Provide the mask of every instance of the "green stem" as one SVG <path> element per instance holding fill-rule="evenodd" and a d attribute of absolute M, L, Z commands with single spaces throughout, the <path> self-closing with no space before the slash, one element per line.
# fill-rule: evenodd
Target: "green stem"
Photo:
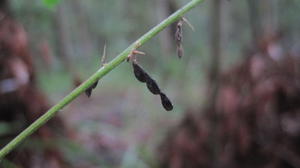
<path fill-rule="evenodd" d="M 95 82 L 100 79 L 124 61 L 133 50 L 142 45 L 148 41 L 160 32 L 165 28 L 179 19 L 187 12 L 193 8 L 198 4 L 204 0 L 193 0 L 188 3 L 152 29 L 141 37 L 111 61 L 101 68 L 95 73 L 87 80 L 71 92 L 39 118 L 23 131 L 3 148 L 1 149 L 0 154 L 0 161 L 4 157 L 15 148 L 29 136 L 42 126 L 49 120 L 54 117 L 56 113 L 70 103 Z"/>

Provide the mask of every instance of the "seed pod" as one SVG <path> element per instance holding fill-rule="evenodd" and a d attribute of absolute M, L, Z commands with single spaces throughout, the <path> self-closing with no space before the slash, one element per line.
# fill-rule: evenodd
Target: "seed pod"
<path fill-rule="evenodd" d="M 85 90 L 85 94 L 88 96 L 86 97 L 90 97 L 93 89 L 90 87 L 89 88 Z"/>
<path fill-rule="evenodd" d="M 151 93 L 153 93 L 155 95 L 160 94 L 160 89 L 157 84 L 155 80 L 153 80 L 149 75 L 149 79 L 148 77 L 146 81 L 147 87 Z"/>
<path fill-rule="evenodd" d="M 91 96 L 93 88 L 94 89 L 95 89 L 98 83 L 98 81 L 96 81 L 96 82 L 92 84 L 89 88 L 85 90 L 85 94 L 89 97 Z"/>
<path fill-rule="evenodd" d="M 183 32 L 182 28 L 183 24 L 183 20 L 180 20 L 177 24 L 175 35 L 176 44 L 178 57 L 181 58 L 183 55 L 183 49 L 182 44 L 183 36 Z"/>
<path fill-rule="evenodd" d="M 184 53 L 184 50 L 181 44 L 178 46 L 177 47 L 177 54 L 180 59 L 183 55 Z"/>
<path fill-rule="evenodd" d="M 163 93 L 161 91 L 160 95 L 161 99 L 161 102 L 165 110 L 170 111 L 173 109 L 173 106 L 171 102 L 167 96 Z"/>
<path fill-rule="evenodd" d="M 182 36 L 183 32 L 182 34 L 183 30 L 183 27 L 182 29 L 183 25 L 183 20 L 182 19 L 178 21 L 176 28 L 175 36 L 177 44 L 179 41 L 179 43 L 183 41 L 182 40 L 183 34 Z"/>
<path fill-rule="evenodd" d="M 134 74 L 135 76 L 139 81 L 144 83 L 145 81 L 146 83 L 147 78 L 150 78 L 148 74 L 136 63 L 133 61 L 132 63 L 134 71 Z"/>
<path fill-rule="evenodd" d="M 176 42 L 177 46 L 179 44 L 181 44 L 183 37 L 182 31 L 182 27 L 181 26 L 177 26 L 177 27 L 175 35 Z"/>
<path fill-rule="evenodd" d="M 98 83 L 98 81 L 96 81 L 92 86 L 91 84 L 92 89 L 95 89 L 97 87 Z"/>

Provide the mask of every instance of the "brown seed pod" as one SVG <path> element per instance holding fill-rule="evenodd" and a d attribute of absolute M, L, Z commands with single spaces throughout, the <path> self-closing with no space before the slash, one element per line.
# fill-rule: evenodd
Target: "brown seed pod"
<path fill-rule="evenodd" d="M 91 96 L 93 88 L 94 90 L 98 84 L 98 81 L 96 81 L 96 82 L 92 84 L 89 88 L 85 90 L 85 94 L 89 97 Z"/>
<path fill-rule="evenodd" d="M 161 91 L 160 95 L 161 99 L 161 102 L 165 110 L 170 111 L 173 109 L 173 106 L 171 102 L 167 96 L 163 93 Z"/>
<path fill-rule="evenodd" d="M 148 74 L 136 63 L 133 61 L 132 63 L 135 77 L 141 82 L 144 82 L 142 83 L 146 82 L 147 78 L 150 78 Z"/>
<path fill-rule="evenodd" d="M 160 89 L 155 80 L 154 80 L 149 76 L 150 77 L 146 79 L 147 89 L 148 87 L 149 91 L 155 95 L 161 94 L 159 93 L 161 92 Z"/>
<path fill-rule="evenodd" d="M 97 87 L 99 80 L 97 80 L 97 81 L 93 83 L 90 87 L 85 90 L 85 95 L 86 93 L 87 97 L 90 97 L 92 93 L 93 89 L 95 89 Z M 102 59 L 101 57 L 101 63 L 103 67 L 105 65 L 106 53 L 106 42 L 103 49 Z"/>
<path fill-rule="evenodd" d="M 90 97 L 93 89 L 90 87 L 89 88 L 85 90 L 85 94 L 88 96 L 86 97 Z"/>
<path fill-rule="evenodd" d="M 95 89 L 97 87 L 98 83 L 98 81 L 96 81 L 92 86 L 91 84 L 92 89 Z"/>

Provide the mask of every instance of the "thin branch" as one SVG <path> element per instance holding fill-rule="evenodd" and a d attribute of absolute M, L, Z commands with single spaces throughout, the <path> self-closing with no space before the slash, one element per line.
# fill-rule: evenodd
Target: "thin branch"
<path fill-rule="evenodd" d="M 4 157 L 15 148 L 29 136 L 42 126 L 48 121 L 55 116 L 56 113 L 70 103 L 88 88 L 97 81 L 103 77 L 108 73 L 115 68 L 126 59 L 131 52 L 151 39 L 165 28 L 179 19 L 186 13 L 197 5 L 204 0 L 193 0 L 178 10 L 166 19 L 153 28 L 141 37 L 111 61 L 102 67 L 83 83 L 66 96 L 64 98 L 51 108 L 43 115 L 34 122 L 11 141 L 3 148 L 1 149 L 0 154 L 0 161 Z"/>
<path fill-rule="evenodd" d="M 195 31 L 195 29 L 193 25 L 189 22 L 189 20 L 184 17 L 181 19 L 193 30 L 191 31 Z"/>
<path fill-rule="evenodd" d="M 102 67 L 105 63 L 106 57 L 106 41 L 103 48 L 103 51 L 101 61 Z"/>

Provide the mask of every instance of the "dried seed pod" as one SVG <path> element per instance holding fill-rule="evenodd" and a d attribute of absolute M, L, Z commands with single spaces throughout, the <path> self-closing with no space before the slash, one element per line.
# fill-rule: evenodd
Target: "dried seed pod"
<path fill-rule="evenodd" d="M 184 54 L 184 50 L 181 44 L 178 46 L 177 47 L 177 54 L 180 59 Z"/>
<path fill-rule="evenodd" d="M 182 31 L 183 33 L 182 28 L 183 24 L 182 21 L 179 21 L 177 24 L 175 35 L 176 45 L 177 43 L 177 45 L 182 43 L 183 38 L 183 34 Z"/>
<path fill-rule="evenodd" d="M 165 110 L 170 111 L 173 109 L 173 106 L 171 102 L 167 96 L 163 93 L 161 91 L 160 95 L 161 99 L 161 102 Z"/>
<path fill-rule="evenodd" d="M 86 97 L 90 97 L 93 89 L 90 87 L 89 88 L 85 90 L 85 94 L 88 96 Z"/>
<path fill-rule="evenodd" d="M 135 76 L 139 81 L 144 83 L 145 81 L 146 83 L 147 78 L 150 78 L 148 74 L 136 63 L 133 61 L 132 63 L 134 71 L 134 74 Z"/>
<path fill-rule="evenodd" d="M 181 19 L 177 24 L 175 35 L 176 44 L 177 48 L 177 53 L 179 58 L 181 58 L 183 55 L 183 49 L 182 44 L 183 36 L 183 32 L 182 28 L 183 24 L 183 20 Z"/>
<path fill-rule="evenodd" d="M 161 90 L 160 92 L 160 89 L 155 80 L 154 80 L 149 76 L 150 77 L 146 79 L 147 89 L 148 87 L 149 91 L 155 95 L 160 94 Z"/>
<path fill-rule="evenodd" d="M 90 97 L 92 93 L 93 89 L 95 89 L 97 87 L 99 80 L 97 80 L 97 81 L 93 83 L 90 87 L 85 90 L 85 95 L 86 93 L 87 97 Z M 101 62 L 102 66 L 104 66 L 106 57 L 106 42 L 103 49 L 102 59 L 101 57 Z"/>
<path fill-rule="evenodd" d="M 91 84 L 92 89 L 95 89 L 97 87 L 98 83 L 98 81 L 96 81 L 92 86 Z"/>
<path fill-rule="evenodd" d="M 90 86 L 90 87 L 85 90 L 85 94 L 89 97 L 91 96 L 93 88 L 94 89 L 95 89 L 98 83 L 98 81 L 97 81 Z"/>
<path fill-rule="evenodd" d="M 182 58 L 184 54 L 184 50 L 182 46 L 182 44 L 178 44 L 180 45 L 177 45 L 177 54 L 179 58 Z"/>

